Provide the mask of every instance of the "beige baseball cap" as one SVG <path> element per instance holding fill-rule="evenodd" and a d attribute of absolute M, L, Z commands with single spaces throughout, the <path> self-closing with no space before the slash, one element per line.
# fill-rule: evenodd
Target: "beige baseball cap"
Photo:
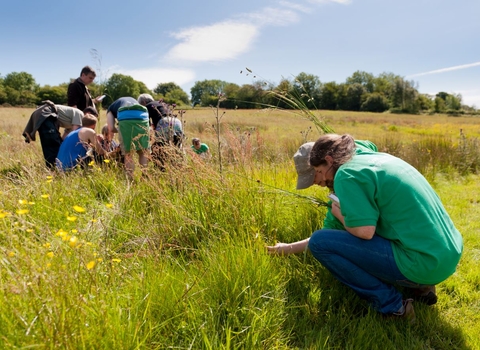
<path fill-rule="evenodd" d="M 305 189 L 313 185 L 315 177 L 315 169 L 309 164 L 310 153 L 313 147 L 314 142 L 309 142 L 300 146 L 300 147 L 294 155 L 294 161 L 297 174 L 297 185 L 296 189 Z"/>

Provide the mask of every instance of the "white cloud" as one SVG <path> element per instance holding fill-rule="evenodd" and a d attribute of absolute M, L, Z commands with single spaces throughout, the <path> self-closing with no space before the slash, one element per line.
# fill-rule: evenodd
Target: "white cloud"
<path fill-rule="evenodd" d="M 298 22 L 300 18 L 297 12 L 291 9 L 285 9 L 279 8 L 267 7 L 257 12 L 241 15 L 245 20 L 249 20 L 256 24 L 256 26 L 260 27 L 269 25 L 278 26 L 283 26 Z"/>
<path fill-rule="evenodd" d="M 344 5 L 351 3 L 351 0 L 308 0 L 309 3 L 320 4 L 331 2 L 342 4 L 346 4 Z"/>
<path fill-rule="evenodd" d="M 465 69 L 477 66 L 480 66 L 480 62 L 476 62 L 474 63 L 461 65 L 435 70 L 414 74 L 407 76 L 408 78 L 422 76 L 434 74 L 444 73 L 445 72 L 454 71 L 458 70 Z"/>
<path fill-rule="evenodd" d="M 300 12 L 308 13 L 312 12 L 312 9 L 309 7 L 300 4 L 289 2 L 291 1 L 283 1 L 283 0 L 278 3 L 282 6 L 296 10 Z"/>
<path fill-rule="evenodd" d="M 244 23 L 237 21 L 226 21 L 202 27 L 196 27 L 187 29 L 172 35 L 177 39 L 181 41 L 168 52 L 165 58 L 170 61 L 190 61 L 194 62 L 215 61 L 221 61 L 235 58 L 239 55 L 249 50 L 254 40 L 258 34 L 258 28 L 254 25 L 250 23 Z"/>
<path fill-rule="evenodd" d="M 116 67 L 110 69 L 111 74 L 118 73 L 131 76 L 136 80 L 144 83 L 150 89 L 154 89 L 159 83 L 174 82 L 178 85 L 183 85 L 194 81 L 195 77 L 195 71 L 187 69 L 163 68 L 149 68 L 141 69 L 127 70 L 120 68 Z"/>
<path fill-rule="evenodd" d="M 180 41 L 166 54 L 165 59 L 169 62 L 213 62 L 234 59 L 250 50 L 255 40 L 260 35 L 260 29 L 265 26 L 283 26 L 298 22 L 300 18 L 298 12 L 309 12 L 309 8 L 304 6 L 287 1 L 281 1 L 278 8 L 266 7 L 258 11 L 239 15 L 232 19 L 204 26 L 188 28 L 184 29 L 177 33 L 173 33 L 172 36 Z"/>
<path fill-rule="evenodd" d="M 197 63 L 202 62 L 216 62 L 234 59 L 250 50 L 255 40 L 260 34 L 261 28 L 267 26 L 285 26 L 300 21 L 300 13 L 310 13 L 314 8 L 310 5 L 303 5 L 293 1 L 280 0 L 277 7 L 265 7 L 257 11 L 238 15 L 231 19 L 217 23 L 184 29 L 171 35 L 179 41 L 163 58 L 170 63 L 187 62 Z M 331 2 L 342 4 L 348 4 L 351 0 L 306 0 L 311 4 L 319 4 Z"/>

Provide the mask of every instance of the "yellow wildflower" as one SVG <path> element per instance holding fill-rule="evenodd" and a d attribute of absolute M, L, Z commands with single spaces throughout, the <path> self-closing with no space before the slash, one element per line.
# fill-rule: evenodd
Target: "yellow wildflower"
<path fill-rule="evenodd" d="M 96 264 L 97 263 L 93 260 L 89 262 L 88 262 L 86 266 L 87 269 L 90 270 L 94 268 Z"/>
<path fill-rule="evenodd" d="M 77 244 L 78 242 L 78 238 L 76 236 L 72 236 L 69 241 L 69 243 L 70 247 L 74 248 Z"/>
<path fill-rule="evenodd" d="M 118 262 L 116 263 L 121 262 L 121 259 L 115 258 L 114 258 L 113 257 L 112 262 Z"/>
<path fill-rule="evenodd" d="M 46 253 L 47 257 L 52 258 L 54 257 L 54 253 L 50 251 L 49 253 L 48 251 L 47 255 Z"/>
<path fill-rule="evenodd" d="M 18 200 L 18 202 L 20 205 L 24 205 L 28 203 L 28 201 L 26 200 L 25 200 L 22 199 Z"/>
<path fill-rule="evenodd" d="M 72 222 L 76 221 L 77 217 L 75 216 L 67 216 L 67 220 Z"/>
<path fill-rule="evenodd" d="M 90 163 L 87 164 L 90 166 L 94 166 L 95 162 L 95 161 L 92 160 Z"/>
<path fill-rule="evenodd" d="M 97 258 L 98 263 L 99 262 L 102 262 L 104 260 L 101 258 Z"/>
<path fill-rule="evenodd" d="M 19 215 L 23 215 L 28 213 L 30 211 L 27 209 L 21 209 L 19 210 L 18 210 L 15 212 Z"/>
<path fill-rule="evenodd" d="M 49 194 L 43 194 L 42 193 L 41 198 L 47 199 L 45 198 L 49 198 Z"/>
<path fill-rule="evenodd" d="M 54 180 L 50 179 L 46 181 L 46 183 L 50 183 Z"/>
<path fill-rule="evenodd" d="M 53 179 L 53 176 L 50 175 L 45 178 L 49 179 Z"/>
<path fill-rule="evenodd" d="M 85 209 L 82 207 L 76 205 L 74 206 L 73 207 L 73 208 L 76 212 L 81 213 L 85 212 Z"/>
<path fill-rule="evenodd" d="M 32 229 L 26 229 L 27 234 L 28 233 L 31 233 L 35 231 Z"/>
<path fill-rule="evenodd" d="M 104 159 L 105 164 L 106 163 L 110 163 L 110 160 L 108 159 Z"/>
<path fill-rule="evenodd" d="M 0 219 L 4 218 L 8 216 L 11 216 L 11 213 L 1 210 L 0 211 Z"/>
<path fill-rule="evenodd" d="M 77 233 L 79 231 L 75 229 L 73 229 L 69 232 L 73 233 Z"/>
<path fill-rule="evenodd" d="M 32 201 L 31 201 L 27 203 L 30 205 L 34 205 L 36 203 Z"/>
<path fill-rule="evenodd" d="M 43 243 L 43 247 L 48 248 L 46 249 L 50 248 L 51 244 L 52 243 L 48 243 L 48 242 L 44 244 Z"/>
<path fill-rule="evenodd" d="M 15 256 L 15 252 L 11 251 L 9 251 L 8 254 L 9 257 L 14 257 Z"/>
<path fill-rule="evenodd" d="M 57 230 L 56 236 L 64 237 L 67 233 L 67 232 L 62 229 L 61 228 L 58 232 Z"/>
<path fill-rule="evenodd" d="M 112 208 L 114 206 L 112 205 L 114 204 L 108 203 L 104 205 L 108 208 Z"/>

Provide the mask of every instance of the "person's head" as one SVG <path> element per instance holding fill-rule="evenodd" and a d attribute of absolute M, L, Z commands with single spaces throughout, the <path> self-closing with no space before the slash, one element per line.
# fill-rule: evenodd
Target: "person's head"
<path fill-rule="evenodd" d="M 96 72 L 89 66 L 84 66 L 81 71 L 80 78 L 85 85 L 88 85 L 92 83 L 96 76 Z"/>
<path fill-rule="evenodd" d="M 309 161 L 310 153 L 315 142 L 309 142 L 300 146 L 300 147 L 294 155 L 294 159 L 295 167 L 297 174 L 297 184 L 296 189 L 298 190 L 307 188 L 313 185 L 317 185 L 325 187 L 326 185 L 319 173 L 318 174 L 312 166 L 311 166 Z"/>
<path fill-rule="evenodd" d="M 93 129 L 95 129 L 97 123 L 97 119 L 94 115 L 90 114 L 85 114 L 83 118 L 82 119 L 82 126 L 85 127 Z"/>
<path fill-rule="evenodd" d="M 154 101 L 153 97 L 149 94 L 145 93 L 140 95 L 139 96 L 137 100 L 140 105 L 145 106 L 149 103 Z"/>
<path fill-rule="evenodd" d="M 113 134 L 111 133 L 109 133 L 108 126 L 108 124 L 106 124 L 102 127 L 101 132 L 104 138 L 104 140 L 111 141 L 113 137 Z"/>
<path fill-rule="evenodd" d="M 84 114 L 89 114 L 93 115 L 98 118 L 98 113 L 96 109 L 94 107 L 90 106 L 88 107 L 86 107 L 83 111 Z"/>
<path fill-rule="evenodd" d="M 193 138 L 192 140 L 192 144 L 195 149 L 200 149 L 201 145 L 200 139 L 198 138 Z"/>
<path fill-rule="evenodd" d="M 327 134 L 320 137 L 314 144 L 310 153 L 310 157 L 309 161 L 311 166 L 321 175 L 322 179 L 329 188 L 333 188 L 333 179 L 339 167 L 349 161 L 354 155 L 356 146 L 353 137 L 348 134 L 341 135 L 333 134 Z"/>

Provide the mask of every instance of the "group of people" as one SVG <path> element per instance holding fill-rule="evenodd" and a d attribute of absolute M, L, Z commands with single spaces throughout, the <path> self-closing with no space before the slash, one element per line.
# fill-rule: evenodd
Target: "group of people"
<path fill-rule="evenodd" d="M 88 86 L 95 79 L 96 73 L 91 67 L 87 66 L 81 70 L 80 77 L 71 83 L 68 88 L 68 106 L 59 105 L 46 101 L 32 113 L 23 133 L 26 142 L 35 141 L 38 132 L 47 168 L 56 168 L 63 171 L 88 163 L 90 159 L 100 159 L 121 153 L 125 169 L 128 177 L 132 178 L 135 167 L 134 153 L 138 153 L 138 160 L 141 167 L 146 167 L 151 156 L 163 166 L 171 148 L 181 149 L 184 138 L 182 122 L 174 116 L 168 105 L 161 101 L 157 101 L 149 94 L 142 94 L 136 99 L 132 97 L 122 97 L 113 102 L 107 109 L 107 123 L 103 126 L 101 135 L 95 132 L 98 120 L 98 112 L 94 103 L 100 102 L 102 97 L 92 98 Z M 197 138 L 193 138 L 191 148 L 194 153 L 202 155 L 209 155 L 209 148 Z M 114 133 L 118 133 L 119 144 L 114 139 Z M 60 134 L 60 128 L 64 129 L 63 135 Z"/>
<path fill-rule="evenodd" d="M 327 134 L 312 142 L 302 145 L 293 157 L 298 176 L 297 189 L 305 189 L 315 184 L 329 189 L 336 196 L 328 210 L 322 228 L 304 240 L 288 244 L 282 243 L 266 247 L 270 253 L 284 255 L 309 250 L 338 280 L 352 289 L 359 296 L 369 301 L 373 308 L 383 314 L 414 320 L 413 299 L 433 306 L 437 301 L 436 285 L 453 274 L 462 254 L 463 241 L 438 196 L 424 177 L 411 165 L 396 157 L 379 151 L 371 141 L 354 140 L 350 135 Z M 154 100 L 150 94 L 141 94 L 138 98 L 122 97 L 113 102 L 107 110 L 107 122 L 98 136 L 95 132 L 98 114 L 95 105 L 99 98 L 92 98 L 87 86 L 95 79 L 95 72 L 88 66 L 82 69 L 80 77 L 68 86 L 68 106 L 57 105 L 47 101 L 33 112 L 23 133 L 26 142 L 35 141 L 38 131 L 47 167 L 67 170 L 77 166 L 87 155 L 88 149 L 92 149 L 97 156 L 109 156 L 121 149 L 127 174 L 130 178 L 134 170 L 133 154 L 137 153 L 140 166 L 146 167 L 151 152 L 163 166 L 167 147 L 180 148 L 184 139 L 182 122 L 173 115 L 165 103 Z M 209 147 L 197 138 L 192 138 L 191 152 L 209 158 Z M 119 134 L 119 145 L 114 140 L 114 133 Z M 62 136 L 59 131 L 60 126 L 65 129 Z"/>
<path fill-rule="evenodd" d="M 463 251 L 463 238 L 454 225 L 437 194 L 428 182 L 413 166 L 394 156 L 379 152 L 373 142 L 356 140 L 350 135 L 327 134 L 322 136 L 317 141 L 303 144 L 293 157 L 298 177 L 296 189 L 305 189 L 315 184 L 329 189 L 333 194 L 322 229 L 315 231 L 310 238 L 289 244 L 281 243 L 266 248 L 271 254 L 286 255 L 308 251 L 342 283 L 349 287 L 360 297 L 367 300 L 373 308 L 382 314 L 415 321 L 414 300 L 430 305 L 437 303 L 436 285 L 454 273 Z"/>

